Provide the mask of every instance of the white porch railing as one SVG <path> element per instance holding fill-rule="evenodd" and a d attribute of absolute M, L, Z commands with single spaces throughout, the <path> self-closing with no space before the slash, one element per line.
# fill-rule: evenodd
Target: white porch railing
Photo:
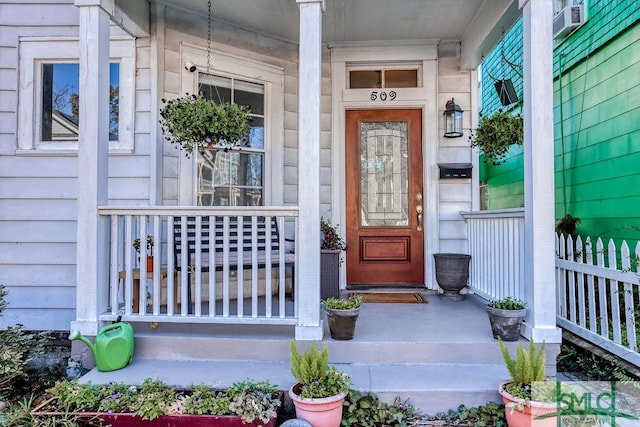
<path fill-rule="evenodd" d="M 471 256 L 469 286 L 475 293 L 488 300 L 502 299 L 509 296 L 519 299 L 524 299 L 524 208 L 519 208 L 502 210 L 461 212 L 468 226 L 469 252 Z"/>
<path fill-rule="evenodd" d="M 120 315 L 124 320 L 158 322 L 254 324 L 278 324 L 295 325 L 297 321 L 297 307 L 287 296 L 293 292 L 295 270 L 290 262 L 294 257 L 294 243 L 287 243 L 284 237 L 295 237 L 298 227 L 298 208 L 280 207 L 206 208 L 202 207 L 100 207 L 99 212 L 110 224 L 107 240 L 109 247 L 109 272 L 108 289 L 98 290 L 106 304 L 101 308 L 100 320 L 112 320 Z M 183 239 L 195 239 L 190 263 L 185 243 L 181 249 L 174 245 L 174 236 L 180 231 Z M 147 236 L 153 237 L 153 270 L 148 272 L 145 256 L 145 244 Z M 237 233 L 228 225 L 236 220 L 245 231 Z M 278 237 L 274 243 L 269 240 L 273 228 L 277 227 Z M 136 238 L 140 239 L 140 254 L 136 253 L 133 243 Z M 262 236 L 258 228 L 258 217 L 264 227 Z M 222 247 L 216 246 L 216 240 L 223 241 Z M 229 248 L 234 246 L 238 249 L 235 254 Z M 187 221 L 191 222 L 193 228 L 187 229 Z M 206 231 L 204 225 L 208 221 L 210 228 Z"/>
<path fill-rule="evenodd" d="M 640 259 L 640 241 L 635 246 L 634 253 L 630 253 L 629 245 L 624 240 L 618 249 L 612 239 L 605 248 L 601 238 L 596 240 L 595 251 L 589 236 L 584 242 L 579 235 L 574 241 L 570 236 L 565 242 L 564 236 L 556 239 L 557 258 L 556 263 L 558 299 L 557 310 L 557 322 L 559 326 L 583 338 L 640 367 L 640 356 L 638 349 L 640 318 L 640 276 L 638 266 Z"/>

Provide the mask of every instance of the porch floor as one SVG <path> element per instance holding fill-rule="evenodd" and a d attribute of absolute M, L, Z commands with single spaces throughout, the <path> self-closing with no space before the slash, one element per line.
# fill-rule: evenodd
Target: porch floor
<path fill-rule="evenodd" d="M 500 399 L 496 389 L 508 376 L 483 305 L 472 296 L 461 302 L 443 301 L 437 295 L 428 294 L 428 304 L 391 304 L 367 303 L 362 306 L 354 339 L 350 341 L 331 340 L 326 322 L 323 342 L 329 346 L 330 362 L 353 377 L 353 388 L 377 393 L 380 398 L 390 402 L 396 397 L 409 400 L 422 412 L 431 413 L 456 407 L 462 403 L 473 406 Z M 93 370 L 81 379 L 95 383 L 105 383 L 111 381 L 139 384 L 146 378 L 157 376 L 169 384 L 180 387 L 203 383 L 223 388 L 243 379 L 269 380 L 285 391 L 295 382 L 289 370 L 289 345 L 294 336 L 294 328 L 290 326 L 228 325 L 162 323 L 156 328 L 151 328 L 148 322 L 134 324 L 136 347 L 133 363 L 122 370 L 107 372 Z M 507 343 L 513 348 L 515 343 Z"/>

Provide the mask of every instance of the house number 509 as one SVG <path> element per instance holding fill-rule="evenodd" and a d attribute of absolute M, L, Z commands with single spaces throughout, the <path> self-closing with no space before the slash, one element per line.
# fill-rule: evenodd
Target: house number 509
<path fill-rule="evenodd" d="M 395 99 L 397 95 L 395 91 L 386 92 L 384 91 L 380 92 L 376 91 L 373 91 L 370 97 L 371 101 L 375 101 L 379 99 L 381 101 L 387 101 L 387 100 L 391 101 Z"/>

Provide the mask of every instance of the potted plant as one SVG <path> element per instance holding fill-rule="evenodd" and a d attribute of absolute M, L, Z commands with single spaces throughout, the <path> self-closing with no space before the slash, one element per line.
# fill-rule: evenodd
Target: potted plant
<path fill-rule="evenodd" d="M 332 225 L 329 221 L 321 217 L 320 223 L 321 235 L 321 299 L 339 298 L 339 269 L 341 261 L 341 252 L 347 249 L 347 245 L 344 239 L 338 234 L 337 227 Z"/>
<path fill-rule="evenodd" d="M 487 305 L 487 311 L 494 338 L 506 341 L 515 341 L 519 339 L 520 335 L 521 326 L 526 314 L 526 305 L 523 301 L 509 297 L 503 299 L 492 301 Z"/>
<path fill-rule="evenodd" d="M 510 355 L 509 350 L 503 342 L 499 340 L 500 349 L 510 376 L 510 381 L 502 384 L 498 390 L 504 401 L 507 424 L 511 427 L 533 426 L 538 427 L 555 427 L 557 423 L 557 415 L 561 406 L 557 403 L 555 382 L 545 381 L 545 348 L 544 343 L 537 349 L 534 342 L 530 341 L 527 350 L 523 344 L 518 344 L 514 359 Z"/>
<path fill-rule="evenodd" d="M 469 267 L 471 256 L 466 254 L 452 253 L 436 253 L 434 256 L 436 280 L 443 293 L 438 295 L 440 298 L 451 301 L 459 301 L 464 299 L 466 295 L 459 293 L 463 288 L 467 286 L 469 277 Z"/>
<path fill-rule="evenodd" d="M 282 393 L 278 393 L 275 386 L 266 381 L 258 382 L 248 380 L 234 384 L 225 390 L 215 390 L 203 385 L 195 385 L 189 390 L 178 390 L 167 386 L 162 380 L 146 378 L 141 387 L 132 386 L 120 383 L 111 383 L 103 385 L 81 384 L 77 380 L 60 382 L 47 392 L 51 397 L 33 410 L 33 415 L 39 417 L 58 417 L 64 414 L 73 415 L 81 420 L 99 421 L 106 424 L 134 426 L 221 426 L 230 427 L 234 426 L 275 427 L 282 402 Z"/>
<path fill-rule="evenodd" d="M 218 104 L 200 95 L 188 95 L 172 100 L 163 100 L 164 106 L 160 111 L 162 131 L 169 142 L 174 143 L 180 149 L 186 152 L 187 157 L 196 150 L 201 150 L 207 147 L 216 145 L 225 147 L 225 151 L 232 147 L 246 143 L 250 129 L 249 122 L 248 109 L 244 106 L 228 103 Z"/>
<path fill-rule="evenodd" d="M 523 119 L 519 114 L 515 115 L 499 109 L 497 112 L 490 116 L 482 116 L 475 132 L 470 136 L 471 146 L 480 148 L 486 157 L 486 162 L 495 165 L 499 165 L 505 162 L 507 153 L 511 145 L 515 144 L 522 145 L 523 141 Z"/>
<path fill-rule="evenodd" d="M 358 294 L 351 294 L 348 299 L 328 298 L 321 302 L 326 313 L 330 332 L 332 339 L 339 340 L 351 340 L 354 334 L 356 323 L 363 300 L 362 295 Z"/>
<path fill-rule="evenodd" d="M 153 271 L 153 251 L 154 241 L 152 235 L 146 235 L 146 266 L 147 272 Z M 140 254 L 141 248 L 141 242 L 140 238 L 135 238 L 132 245 L 138 254 Z M 140 258 L 137 259 L 140 261 Z"/>
<path fill-rule="evenodd" d="M 326 344 L 322 351 L 316 348 L 314 341 L 309 349 L 300 353 L 295 341 L 291 341 L 291 371 L 294 377 L 298 382 L 290 388 L 289 395 L 295 405 L 297 417 L 309 422 L 315 427 L 340 427 L 342 412 L 342 406 L 350 386 L 351 380 L 349 376 L 328 364 L 328 348 Z"/>
<path fill-rule="evenodd" d="M 574 233 L 577 226 L 581 221 L 581 219 L 573 216 L 568 213 L 557 220 L 555 227 L 556 234 L 560 234 L 565 236 L 565 238 L 569 236 L 573 236 Z"/>

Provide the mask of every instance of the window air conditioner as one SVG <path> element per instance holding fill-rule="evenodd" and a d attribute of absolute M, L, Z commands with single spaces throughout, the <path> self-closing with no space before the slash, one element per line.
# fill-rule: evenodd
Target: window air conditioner
<path fill-rule="evenodd" d="M 555 39 L 563 37 L 584 23 L 585 19 L 584 16 L 584 5 L 574 5 L 572 6 L 568 6 L 562 9 L 553 19 L 553 36 Z"/>

